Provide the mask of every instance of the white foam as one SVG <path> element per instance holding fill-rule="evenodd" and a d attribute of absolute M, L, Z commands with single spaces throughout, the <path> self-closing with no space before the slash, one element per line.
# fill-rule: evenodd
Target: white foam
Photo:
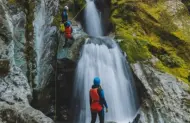
<path fill-rule="evenodd" d="M 89 123 L 91 118 L 89 102 L 89 91 L 93 83 L 94 77 L 98 76 L 101 80 L 101 85 L 105 92 L 105 97 L 107 101 L 109 109 L 109 112 L 105 114 L 106 121 L 115 121 L 118 123 L 127 123 L 130 121 L 132 121 L 138 109 L 135 92 L 131 78 L 131 75 L 127 66 L 126 65 L 126 61 L 117 44 L 114 48 L 110 49 L 105 45 L 100 45 L 91 43 L 89 44 L 85 44 L 82 53 L 82 55 L 78 63 L 76 74 L 75 89 L 75 98 L 80 98 L 80 110 L 78 114 L 80 114 L 78 121 L 80 123 Z M 113 41 L 110 39 L 103 39 L 108 40 Z"/>

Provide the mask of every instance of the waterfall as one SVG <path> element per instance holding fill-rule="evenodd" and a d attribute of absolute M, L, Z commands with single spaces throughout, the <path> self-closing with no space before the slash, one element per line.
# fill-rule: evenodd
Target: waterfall
<path fill-rule="evenodd" d="M 96 36 L 94 37 L 101 36 L 103 35 L 103 31 L 102 31 L 100 18 L 94 2 L 93 0 L 86 0 L 86 4 L 87 4 L 85 11 L 85 21 L 87 33 L 91 36 Z"/>
<path fill-rule="evenodd" d="M 36 61 L 37 67 L 37 72 L 36 81 L 37 87 L 41 88 L 42 87 L 44 86 L 49 78 L 48 78 L 50 75 L 53 69 L 50 64 L 53 58 L 54 53 L 54 49 L 56 42 L 56 27 L 51 27 L 51 25 L 50 25 L 53 21 L 53 12 L 54 14 L 57 9 L 58 5 L 58 0 L 43 0 L 39 1 L 39 4 L 37 4 L 34 16 L 35 16 L 35 19 L 33 23 L 34 27 L 35 50 L 37 55 Z"/>
<path fill-rule="evenodd" d="M 37 77 L 36 80 L 38 85 L 39 83 L 38 84 L 39 80 L 39 76 L 38 76 L 40 72 L 40 61 L 42 54 L 42 53 L 44 46 L 43 38 L 45 31 L 45 24 L 46 16 L 45 5 L 44 0 L 39 1 L 41 2 L 40 5 L 36 6 L 39 7 L 35 10 L 37 10 L 35 14 L 34 26 L 35 38 L 35 48 L 37 55 L 36 61 L 37 65 Z"/>
<path fill-rule="evenodd" d="M 105 97 L 107 101 L 109 109 L 109 112 L 105 114 L 105 121 L 113 121 L 119 123 L 126 123 L 131 122 L 134 118 L 137 112 L 138 108 L 138 103 L 136 95 L 135 86 L 134 88 L 133 78 L 126 60 L 119 47 L 112 38 L 104 37 L 98 37 L 103 35 L 100 20 L 94 1 L 86 0 L 87 4 L 85 14 L 87 33 L 95 38 L 88 39 L 83 47 L 80 60 L 79 61 L 76 70 L 75 82 L 74 87 L 75 111 L 75 122 L 80 123 L 90 123 L 91 119 L 89 96 L 89 91 L 93 84 L 93 80 L 96 76 L 100 77 L 101 81 L 101 85 L 105 92 Z"/>
<path fill-rule="evenodd" d="M 130 121 L 132 121 L 136 114 L 138 109 L 138 104 L 136 98 L 135 88 L 133 84 L 132 76 L 128 65 L 126 59 L 117 45 L 113 39 L 103 37 L 99 38 L 88 39 L 82 50 L 82 54 L 77 66 L 75 82 L 75 89 L 74 98 L 78 100 L 77 103 L 78 110 L 76 114 L 80 114 L 76 119 L 78 123 L 90 123 L 91 115 L 90 111 L 89 96 L 89 91 L 93 83 L 94 77 L 98 76 L 101 80 L 101 85 L 105 92 L 105 97 L 107 101 L 109 109 L 109 112 L 105 114 L 105 121 L 114 121 L 118 123 L 127 123 Z"/>

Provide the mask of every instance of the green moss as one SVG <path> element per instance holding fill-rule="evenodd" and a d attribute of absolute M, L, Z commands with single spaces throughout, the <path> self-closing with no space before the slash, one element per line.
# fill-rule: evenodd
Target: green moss
<path fill-rule="evenodd" d="M 77 3 L 80 7 L 82 7 L 86 4 L 85 0 L 78 0 Z"/>
<path fill-rule="evenodd" d="M 156 68 L 162 72 L 166 72 L 167 70 L 167 68 L 163 65 L 161 61 L 160 61 L 156 63 L 155 68 Z"/>
<path fill-rule="evenodd" d="M 155 68 L 156 68 L 162 72 L 166 72 L 171 74 L 182 80 L 183 80 L 183 81 L 188 83 L 188 79 L 187 81 L 188 75 L 188 71 L 187 73 L 188 69 L 189 68 L 180 68 L 182 67 L 176 68 L 169 68 L 164 65 L 162 65 L 164 64 L 160 61 L 156 63 Z"/>
<path fill-rule="evenodd" d="M 172 68 L 181 66 L 181 65 L 180 61 L 177 60 L 170 56 L 166 54 L 162 55 L 160 55 L 159 58 L 162 62 L 163 60 L 163 63 L 167 66 Z"/>
<path fill-rule="evenodd" d="M 190 108 L 190 99 L 184 98 L 182 98 L 183 103 L 189 108 Z"/>
<path fill-rule="evenodd" d="M 160 14 L 159 21 L 161 25 L 161 29 L 162 28 L 167 31 L 169 32 L 173 32 L 173 31 L 177 30 L 177 26 L 171 21 L 173 21 L 171 17 L 164 11 L 163 10 Z"/>
<path fill-rule="evenodd" d="M 171 52 L 167 51 L 171 49 L 164 48 L 160 46 L 155 45 L 157 46 L 154 45 L 154 44 L 149 44 L 148 47 L 149 47 L 149 51 L 155 56 L 160 59 L 163 63 L 165 65 L 171 68 L 177 67 L 181 67 L 185 64 L 184 60 L 179 57 L 175 55 L 173 54 L 175 53 L 169 53 Z"/>
<path fill-rule="evenodd" d="M 127 32 L 121 29 L 120 30 L 118 33 L 119 33 L 119 36 L 117 37 L 122 38 L 125 40 L 121 42 L 120 45 L 123 50 L 127 53 L 129 61 L 131 62 L 140 61 L 147 60 L 145 59 L 151 58 L 151 54 L 149 52 L 147 46 L 146 48 L 147 42 L 148 41 L 141 40 L 143 39 L 136 37 L 131 36 L 133 35 L 127 34 Z"/>
<path fill-rule="evenodd" d="M 111 20 L 115 25 L 116 37 L 125 39 L 120 44 L 121 48 L 127 53 L 130 62 L 135 62 L 141 60 L 145 60 L 150 59 L 152 54 L 161 60 L 154 66 L 161 71 L 169 73 L 186 82 L 188 82 L 188 70 L 190 70 L 190 53 L 189 55 L 190 47 L 190 37 L 188 33 L 189 26 L 185 23 L 183 24 L 184 28 L 179 28 L 175 25 L 174 21 L 174 17 L 169 15 L 166 11 L 166 6 L 164 5 L 165 1 L 153 2 L 149 3 L 145 2 L 136 2 L 133 0 L 125 0 L 125 4 L 122 0 L 112 0 L 112 13 Z M 188 16 L 187 12 L 183 13 L 185 14 L 181 13 L 187 10 L 184 9 L 178 12 L 176 16 L 179 20 L 183 21 L 183 19 L 190 20 L 189 16 Z"/>
<path fill-rule="evenodd" d="M 177 30 L 171 33 L 182 40 L 186 41 L 190 41 L 190 36 L 188 35 L 184 35 L 184 32 L 181 30 Z"/>
<path fill-rule="evenodd" d="M 16 0 L 8 0 L 8 3 L 11 4 L 15 4 L 16 2 Z"/>
<path fill-rule="evenodd" d="M 54 15 L 53 24 L 54 26 L 59 27 L 61 22 L 62 22 L 62 19 L 60 15 L 58 13 L 55 17 Z"/>

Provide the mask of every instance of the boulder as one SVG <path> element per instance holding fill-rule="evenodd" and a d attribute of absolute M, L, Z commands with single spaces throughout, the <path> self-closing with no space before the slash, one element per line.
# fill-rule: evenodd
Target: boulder
<path fill-rule="evenodd" d="M 190 114 L 189 103 L 190 95 L 189 91 L 190 89 L 189 85 L 181 81 L 173 76 L 169 74 L 160 72 L 154 68 L 149 65 L 148 65 L 141 63 L 137 63 L 132 65 L 133 70 L 135 74 L 140 81 L 139 82 L 141 83 L 141 87 L 136 90 L 139 90 L 141 94 L 141 99 L 142 103 L 140 111 L 140 123 L 164 123 L 162 122 L 171 123 L 185 123 L 190 122 Z M 137 85 L 139 84 L 138 82 Z"/>

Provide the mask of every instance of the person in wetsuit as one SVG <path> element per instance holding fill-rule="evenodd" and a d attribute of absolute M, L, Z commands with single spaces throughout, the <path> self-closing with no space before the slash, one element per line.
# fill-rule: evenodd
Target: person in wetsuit
<path fill-rule="evenodd" d="M 92 89 L 91 87 L 89 94 L 90 92 L 89 96 L 90 94 L 90 101 L 91 115 L 91 119 L 92 117 L 91 123 L 95 123 L 96 122 L 97 114 L 99 117 L 100 123 L 104 123 L 104 107 L 106 108 L 106 112 L 108 112 L 108 106 L 104 96 L 104 92 L 100 85 L 100 79 L 99 77 L 95 77 L 94 80 L 94 84 L 92 85 Z"/>

